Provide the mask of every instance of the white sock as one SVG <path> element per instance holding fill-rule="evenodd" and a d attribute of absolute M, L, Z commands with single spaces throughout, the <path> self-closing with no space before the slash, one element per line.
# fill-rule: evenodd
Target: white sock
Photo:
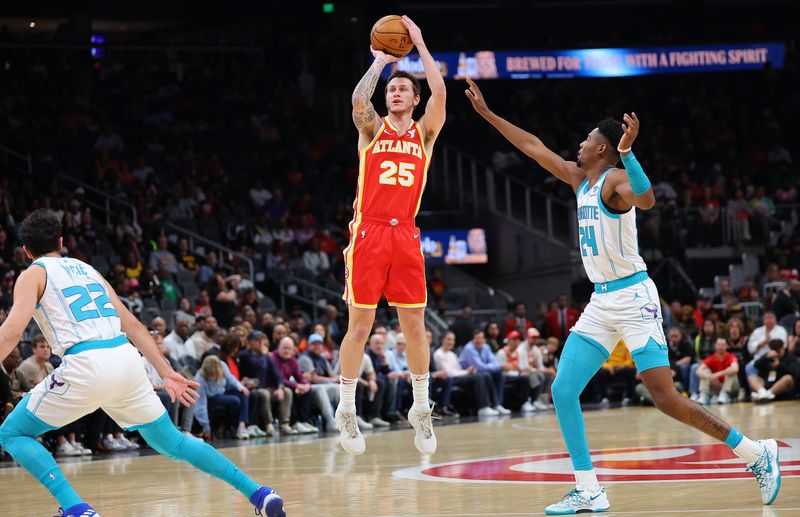
<path fill-rule="evenodd" d="M 743 436 L 740 442 L 732 451 L 748 463 L 752 463 L 760 457 L 763 452 L 763 446 L 757 442 L 751 440 L 747 437 Z"/>
<path fill-rule="evenodd" d="M 351 412 L 356 412 L 355 399 L 357 383 L 357 379 L 349 379 L 342 376 L 340 378 L 340 406 L 344 411 Z"/>
<path fill-rule="evenodd" d="M 576 487 L 582 491 L 595 492 L 601 489 L 594 470 L 593 470 L 581 471 L 575 471 L 574 473 L 576 481 Z"/>
<path fill-rule="evenodd" d="M 423 409 L 427 410 L 430 408 L 429 401 L 429 373 L 421 374 L 417 374 L 411 373 L 411 381 L 413 394 L 414 404 L 419 409 Z"/>

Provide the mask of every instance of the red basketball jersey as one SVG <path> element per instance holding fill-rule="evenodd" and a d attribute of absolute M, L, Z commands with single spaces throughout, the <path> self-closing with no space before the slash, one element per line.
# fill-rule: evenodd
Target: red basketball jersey
<path fill-rule="evenodd" d="M 360 166 L 356 199 L 354 203 L 354 209 L 357 220 L 359 215 L 393 218 L 400 220 L 413 220 L 419 210 L 421 199 L 426 183 L 429 159 L 420 127 L 415 121 L 406 132 L 401 135 L 389 122 L 388 117 L 383 117 L 383 126 L 371 143 L 360 151 Z"/>

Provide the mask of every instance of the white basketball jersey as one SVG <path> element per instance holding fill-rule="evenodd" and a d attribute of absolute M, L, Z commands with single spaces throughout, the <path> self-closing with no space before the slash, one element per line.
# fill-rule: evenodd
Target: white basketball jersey
<path fill-rule="evenodd" d="M 101 275 L 89 265 L 76 259 L 56 257 L 39 257 L 31 267 L 44 267 L 47 277 L 45 289 L 37 305 L 33 317 L 55 353 L 61 355 L 72 346 L 81 342 L 113 339 L 122 335 L 120 318 L 110 301 Z"/>
<path fill-rule="evenodd" d="M 602 187 L 610 169 L 603 173 L 595 185 L 589 188 L 588 179 L 582 182 L 577 193 L 579 243 L 583 264 L 589 278 L 594 283 L 607 282 L 626 277 L 647 269 L 646 264 L 639 254 L 635 207 L 622 214 L 613 214 L 605 207 L 601 198 Z"/>

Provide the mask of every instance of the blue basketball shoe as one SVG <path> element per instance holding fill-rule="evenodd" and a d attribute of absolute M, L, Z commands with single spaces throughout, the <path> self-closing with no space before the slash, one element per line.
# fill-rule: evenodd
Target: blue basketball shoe
<path fill-rule="evenodd" d="M 59 514 L 55 517 L 101 517 L 89 504 L 85 503 L 78 503 L 80 504 L 74 505 L 66 510 L 59 508 Z"/>
<path fill-rule="evenodd" d="M 266 486 L 262 486 L 251 496 L 249 500 L 255 507 L 256 515 L 264 517 L 287 517 L 283 507 L 283 499 L 272 489 Z"/>

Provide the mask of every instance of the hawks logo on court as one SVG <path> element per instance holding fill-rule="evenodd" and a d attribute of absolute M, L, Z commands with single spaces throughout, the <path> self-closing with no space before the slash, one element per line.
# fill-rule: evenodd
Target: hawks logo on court
<path fill-rule="evenodd" d="M 595 470 L 601 483 L 630 482 L 657 482 L 737 479 L 752 479 L 753 475 L 745 470 L 743 462 L 725 444 L 705 444 L 656 447 L 646 447 L 600 450 L 591 452 Z M 565 452 L 552 454 L 532 454 L 520 456 L 483 459 L 404 469 L 394 472 L 394 476 L 406 479 L 449 482 L 496 483 L 574 483 L 571 461 Z M 800 439 L 778 439 L 782 476 L 800 476 Z"/>

